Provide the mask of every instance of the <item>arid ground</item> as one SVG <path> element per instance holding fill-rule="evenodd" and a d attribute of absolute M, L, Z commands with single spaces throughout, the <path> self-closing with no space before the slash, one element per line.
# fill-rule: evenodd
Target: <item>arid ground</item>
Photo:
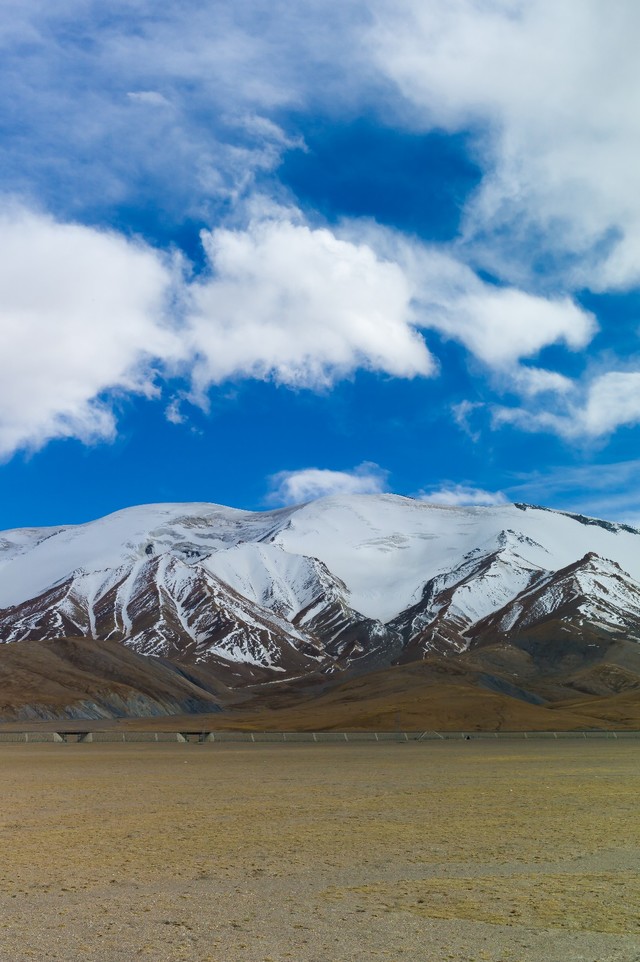
<path fill-rule="evenodd" d="M 285 962 L 460 962 L 470 960 L 501 962 L 635 962 L 640 959 L 640 740 L 330 744 L 326 745 L 142 744 L 0 745 L 0 960 L 6 961 L 98 962 Z"/>

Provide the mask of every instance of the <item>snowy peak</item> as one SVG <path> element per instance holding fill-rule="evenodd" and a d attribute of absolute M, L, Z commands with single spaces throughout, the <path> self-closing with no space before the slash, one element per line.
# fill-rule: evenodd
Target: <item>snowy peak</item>
<path fill-rule="evenodd" d="M 456 649 L 461 650 L 467 646 L 465 635 L 470 627 L 504 606 L 515 596 L 538 581 L 547 571 L 520 553 L 523 548 L 533 548 L 536 555 L 546 550 L 532 539 L 504 528 L 482 545 L 469 551 L 460 564 L 450 571 L 436 576 L 426 583 L 421 600 L 401 615 L 394 623 L 414 650 L 419 648 L 425 653 L 431 650 L 441 650 L 453 644 L 453 640 L 457 637 Z"/>
<path fill-rule="evenodd" d="M 291 621 L 303 611 L 311 609 L 318 600 L 324 598 L 333 598 L 346 592 L 346 586 L 333 576 L 322 562 L 317 559 L 287 552 L 276 544 L 260 542 L 239 544 L 226 550 L 213 553 L 203 563 L 205 568 L 239 594 Z"/>
<path fill-rule="evenodd" d="M 136 652 L 173 659 L 184 664 L 209 663 L 235 670 L 241 665 L 257 677 L 262 671 L 283 674 L 363 669 L 423 656 L 431 651 L 452 655 L 489 636 L 508 637 L 546 619 L 558 618 L 636 637 L 640 612 L 640 532 L 630 527 L 523 505 L 457 508 L 434 505 L 390 495 L 333 497 L 276 511 L 247 512 L 210 504 L 161 504 L 126 509 L 88 524 L 44 529 L 31 528 L 0 533 L 0 641 L 11 642 L 75 637 L 121 642 Z"/>
<path fill-rule="evenodd" d="M 496 613 L 476 625 L 476 634 L 485 636 L 492 633 L 507 634 L 520 633 L 552 619 L 558 619 L 580 625 L 585 624 L 611 632 L 624 632 L 635 635 L 640 627 L 640 583 L 630 576 L 617 562 L 601 557 L 596 552 L 588 552 L 583 558 L 538 580 L 532 587 L 523 591 Z"/>
<path fill-rule="evenodd" d="M 82 637 L 121 641 L 142 654 L 168 657 L 193 663 L 219 658 L 274 670 L 312 668 L 312 661 L 321 659 L 322 653 L 288 621 L 238 593 L 198 565 L 188 564 L 169 553 L 134 560 L 130 565 L 99 572 L 76 572 L 67 580 L 34 599 L 3 613 L 3 640 L 8 641 Z"/>
<path fill-rule="evenodd" d="M 606 531 L 614 533 L 623 532 L 634 534 L 640 534 L 640 529 L 624 523 L 607 521 L 579 514 L 549 508 L 542 506 L 516 502 L 513 506 L 520 510 L 543 511 L 569 518 L 582 524 L 588 526 L 596 526 Z"/>

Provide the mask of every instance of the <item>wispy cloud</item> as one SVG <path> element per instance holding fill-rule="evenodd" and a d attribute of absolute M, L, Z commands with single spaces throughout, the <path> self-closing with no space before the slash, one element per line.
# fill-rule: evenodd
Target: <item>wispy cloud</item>
<path fill-rule="evenodd" d="M 511 500 L 554 506 L 561 509 L 581 512 L 589 516 L 608 519 L 630 524 L 637 525 L 640 518 L 640 459 L 615 462 L 599 462 L 569 466 L 565 465 L 546 468 L 522 476 L 504 488 Z"/>
<path fill-rule="evenodd" d="M 136 103 L 150 106 L 163 108 L 171 106 L 171 102 L 162 94 L 157 91 L 151 90 L 143 90 L 139 91 L 131 91 L 127 92 L 127 97 Z"/>
<path fill-rule="evenodd" d="M 540 408 L 511 408 L 497 405 L 493 412 L 493 419 L 496 426 L 508 424 L 529 432 L 544 432 L 556 434 L 568 440 L 594 440 L 606 437 L 622 427 L 640 424 L 640 371 L 608 371 L 589 380 L 584 384 L 575 384 L 569 392 L 563 392 L 564 397 L 551 407 Z"/>
<path fill-rule="evenodd" d="M 165 409 L 165 416 L 166 420 L 175 425 L 181 425 L 187 422 L 187 417 L 182 413 L 181 406 L 181 398 L 176 396 L 177 397 L 173 397 Z"/>
<path fill-rule="evenodd" d="M 448 506 L 468 506 L 497 505 L 507 503 L 508 499 L 502 492 L 491 492 L 468 484 L 450 483 L 445 483 L 437 487 L 421 491 L 415 496 L 420 500 L 430 503 Z"/>
<path fill-rule="evenodd" d="M 276 167 L 284 150 L 301 145 L 300 137 L 283 131 L 277 117 L 287 108 L 300 110 L 319 100 L 347 104 L 350 74 L 359 74 L 353 31 L 366 15 L 364 7 L 330 0 L 265 6 L 257 0 L 162 4 L 144 0 L 133 4 L 118 1 L 107 8 L 77 0 L 44 5 L 38 0 L 10 1 L 0 34 L 0 80 L 7 108 L 6 133 L 0 152 L 4 189 L 30 199 L 36 194 L 43 204 L 62 216 L 95 216 L 118 205 L 132 206 L 152 197 L 175 222 L 186 216 L 209 217 L 212 210 L 250 189 L 255 177 Z"/>
<path fill-rule="evenodd" d="M 640 169 L 636 161 L 638 148 L 637 104 L 640 91 L 640 63 L 635 53 L 635 39 L 640 29 L 640 8 L 631 0 L 611 6 L 581 0 L 478 3 L 472 0 L 378 0 L 371 45 L 378 64 L 414 109 L 413 122 L 424 127 L 478 131 L 477 150 L 484 172 L 482 187 L 467 210 L 466 232 L 476 257 L 493 270 L 518 282 L 533 278 L 539 256 L 544 258 L 547 280 L 600 290 L 629 287 L 640 281 Z"/>

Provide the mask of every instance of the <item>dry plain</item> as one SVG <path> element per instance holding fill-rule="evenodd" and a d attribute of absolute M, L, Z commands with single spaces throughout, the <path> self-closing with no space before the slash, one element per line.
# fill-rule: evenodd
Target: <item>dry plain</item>
<path fill-rule="evenodd" d="M 640 741 L 532 741 L 328 745 L 204 744 L 0 745 L 0 959 L 4 962 L 32 960 L 127 962 L 139 959 L 154 962 L 382 962 L 555 962 L 637 962 L 640 958 Z"/>

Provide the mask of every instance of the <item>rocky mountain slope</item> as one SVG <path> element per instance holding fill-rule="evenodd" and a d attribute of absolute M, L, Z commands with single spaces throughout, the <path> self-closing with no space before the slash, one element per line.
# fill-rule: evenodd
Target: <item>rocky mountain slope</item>
<path fill-rule="evenodd" d="M 0 654 L 0 718 L 13 717 L 30 721 L 63 717 L 99 719 L 136 716 L 151 717 L 198 712 L 217 713 L 232 700 L 226 687 L 204 673 L 185 672 L 168 662 L 138 655 L 119 643 L 78 639 L 31 641 L 4 646 Z"/>
<path fill-rule="evenodd" d="M 333 497 L 277 511 L 251 513 L 209 504 L 153 505 L 127 509 L 85 525 L 7 531 L 0 534 L 0 641 L 9 643 L 83 639 L 123 645 L 134 654 L 158 657 L 184 670 L 199 669 L 230 688 L 310 678 L 338 679 L 437 656 L 496 660 L 495 650 L 504 650 L 502 675 L 518 676 L 515 664 L 524 652 L 534 665 L 536 648 L 556 651 L 564 672 L 585 670 L 616 652 L 614 663 L 635 677 L 635 652 L 640 650 L 640 531 L 631 527 L 525 505 L 450 508 L 389 495 Z M 551 654 L 535 676 L 554 674 Z M 530 671 L 527 681 L 540 686 Z"/>

